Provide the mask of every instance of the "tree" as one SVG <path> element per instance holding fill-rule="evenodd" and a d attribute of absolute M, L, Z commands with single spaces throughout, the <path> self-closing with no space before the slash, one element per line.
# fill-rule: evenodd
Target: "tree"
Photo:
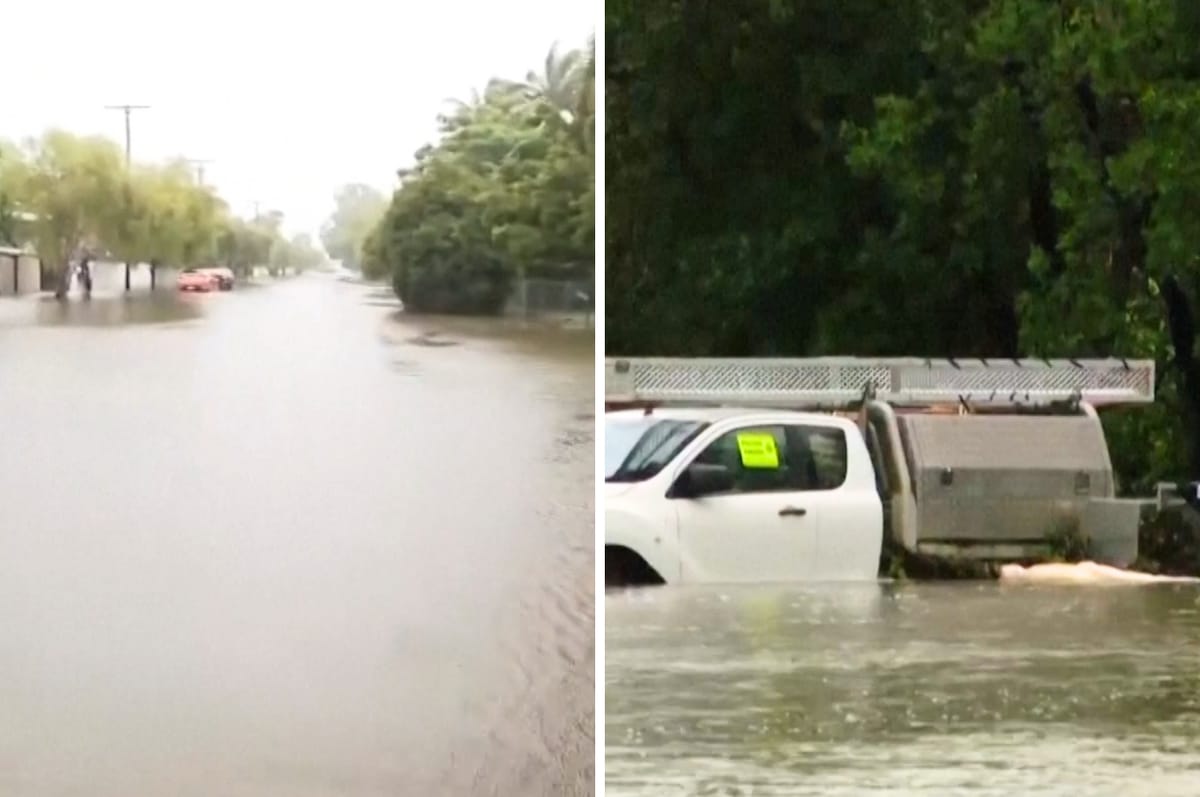
<path fill-rule="evenodd" d="M 277 237 L 273 231 L 253 222 L 234 217 L 225 218 L 217 240 L 217 258 L 231 269 L 244 276 L 249 275 L 254 266 L 267 265 L 273 245 Z"/>
<path fill-rule="evenodd" d="M 35 245 L 44 264 L 59 275 L 58 296 L 64 297 L 70 284 L 72 260 L 104 255 L 118 257 L 126 263 L 125 286 L 130 289 L 130 266 L 141 261 L 150 263 L 152 288 L 162 263 L 201 267 L 220 260 L 244 273 L 257 264 L 267 264 L 273 244 L 285 245 L 289 261 L 306 268 L 322 262 L 324 255 L 305 237 L 287 243 L 282 235 L 283 214 L 271 211 L 249 222 L 230 216 L 227 205 L 208 188 L 196 184 L 187 161 L 178 160 L 162 164 L 127 164 L 120 149 L 111 141 L 51 131 L 19 148 L 0 142 L 0 241 Z"/>
<path fill-rule="evenodd" d="M 594 158 L 595 150 L 595 128 L 596 124 L 595 109 L 595 97 L 596 59 L 595 40 L 594 36 L 589 38 L 589 47 L 577 109 L 577 127 L 582 144 L 588 156 Z"/>
<path fill-rule="evenodd" d="M 358 270 L 362 268 L 363 248 L 367 238 L 387 210 L 387 200 L 382 193 L 364 184 L 356 183 L 343 186 L 335 198 L 336 209 L 322 231 L 321 236 L 325 249 L 331 257 L 341 260 L 346 267 Z"/>
<path fill-rule="evenodd" d="M 594 160 L 579 143 L 578 130 L 564 123 L 557 105 L 566 75 L 583 74 L 569 64 L 582 64 L 579 54 L 558 55 L 554 50 L 548 60 L 545 91 L 537 92 L 509 81 L 491 80 L 485 91 L 440 117 L 441 139 L 417 153 L 415 166 L 400 173 L 401 182 L 382 220 L 363 242 L 364 270 L 368 275 L 390 275 L 396 291 L 411 312 L 494 313 L 501 311 L 517 281 L 528 277 L 569 278 L 591 273 L 594 247 Z M 572 109 L 578 105 L 578 96 L 571 94 Z"/>
<path fill-rule="evenodd" d="M 125 280 L 126 290 L 130 290 L 130 265 L 137 262 L 150 262 L 152 288 L 156 283 L 158 266 L 164 262 L 188 266 L 204 265 L 216 258 L 218 239 L 222 231 L 226 209 L 224 203 L 207 189 L 195 184 L 186 162 L 175 162 L 160 166 L 137 166 L 126 175 L 103 227 L 103 236 L 110 250 L 122 258 L 126 268 Z"/>
<path fill-rule="evenodd" d="M 41 138 L 26 143 L 26 158 L 14 180 L 23 205 L 32 216 L 31 235 L 43 263 L 58 274 L 58 297 L 65 296 L 71 276 L 69 264 L 73 257 L 84 255 L 84 248 L 102 246 L 102 233 L 111 222 L 113 198 L 119 194 L 123 183 L 124 161 L 121 151 L 112 141 L 94 137 L 82 138 L 60 131 L 50 131 Z"/>
<path fill-rule="evenodd" d="M 19 246 L 24 243 L 22 239 L 21 209 L 18 204 L 21 189 L 20 182 L 25 169 L 24 156 L 20 149 L 5 141 L 0 141 L 0 245 Z"/>
<path fill-rule="evenodd" d="M 1189 37 L 1199 12 L 1173 0 L 968 0 L 904 0 L 894 3 L 764 0 L 741 4 L 702 4 L 688 14 L 673 0 L 608 5 L 606 32 L 607 341 L 613 353 L 736 355 L 1090 356 L 1115 354 L 1156 358 L 1165 366 L 1171 348 L 1163 321 L 1161 287 L 1172 272 L 1194 296 L 1200 286 L 1200 225 L 1195 221 L 1200 171 L 1188 154 L 1200 131 L 1200 57 Z M 1127 486 L 1145 487 L 1184 468 L 1176 382 L 1166 380 L 1150 410 L 1104 417 L 1118 472 Z"/>
<path fill-rule="evenodd" d="M 566 122 L 571 123 L 577 115 L 591 60 L 583 51 L 575 50 L 560 52 L 557 43 L 550 48 L 540 72 L 530 71 L 523 82 L 498 81 L 501 85 L 515 89 L 531 100 L 546 103 Z"/>
<path fill-rule="evenodd" d="M 289 269 L 298 272 L 302 272 L 316 268 L 324 262 L 325 258 L 324 253 L 313 245 L 311 238 L 306 234 L 299 234 L 294 236 L 290 240 L 280 237 L 275 239 L 272 243 L 268 258 L 268 264 L 273 273 L 282 273 Z"/>

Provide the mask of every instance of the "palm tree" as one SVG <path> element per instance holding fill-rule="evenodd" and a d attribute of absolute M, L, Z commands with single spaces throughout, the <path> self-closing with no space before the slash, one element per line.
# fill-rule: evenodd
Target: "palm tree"
<path fill-rule="evenodd" d="M 559 120 L 567 126 L 580 141 L 584 150 L 590 153 L 594 152 L 595 86 L 595 35 L 589 37 L 588 49 L 560 52 L 556 44 L 550 48 L 541 73 L 530 71 L 524 81 L 492 79 L 482 93 L 473 89 L 470 100 L 447 99 L 451 109 L 437 117 L 445 134 L 469 121 L 481 107 L 488 103 L 521 111 L 534 111 L 548 107 Z M 542 119 L 539 128 L 545 124 L 544 112 L 535 114 Z"/>
<path fill-rule="evenodd" d="M 582 50 L 569 50 L 561 53 L 555 43 L 547 55 L 541 73 L 529 71 L 524 82 L 501 81 L 500 84 L 521 92 L 527 99 L 547 102 L 568 124 L 575 119 L 583 90 L 588 64 Z"/>
<path fill-rule="evenodd" d="M 556 43 L 548 52 L 541 75 L 531 72 L 527 75 L 526 82 L 536 93 L 558 109 L 574 112 L 578 105 L 588 64 L 582 51 L 572 50 L 560 54 Z"/>
<path fill-rule="evenodd" d="M 585 148 L 589 155 L 594 154 L 595 96 L 595 78 L 596 60 L 595 39 L 594 35 L 589 38 L 588 54 L 584 69 L 582 83 L 577 106 L 577 122 L 578 132 Z"/>

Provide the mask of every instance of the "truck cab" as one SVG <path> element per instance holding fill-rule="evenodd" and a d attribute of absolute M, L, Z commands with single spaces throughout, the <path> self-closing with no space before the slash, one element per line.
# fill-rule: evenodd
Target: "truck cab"
<path fill-rule="evenodd" d="M 605 522 L 606 580 L 613 585 L 632 582 L 656 583 L 873 580 L 878 571 L 883 536 L 883 510 L 867 448 L 856 426 L 848 420 L 827 414 L 730 408 L 668 408 L 651 412 L 633 410 L 606 414 Z"/>

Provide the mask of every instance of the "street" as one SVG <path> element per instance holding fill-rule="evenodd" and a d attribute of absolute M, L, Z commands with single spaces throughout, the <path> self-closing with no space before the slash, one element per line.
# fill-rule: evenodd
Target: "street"
<path fill-rule="evenodd" d="M 321 274 L 223 294 L 57 303 L 28 298 L 0 308 L 0 647 L 0 793 L 28 795 L 209 795 L 590 794 L 593 778 L 593 355 L 590 335 L 577 346 L 550 335 L 490 333 L 487 324 L 399 321 L 387 292 Z"/>

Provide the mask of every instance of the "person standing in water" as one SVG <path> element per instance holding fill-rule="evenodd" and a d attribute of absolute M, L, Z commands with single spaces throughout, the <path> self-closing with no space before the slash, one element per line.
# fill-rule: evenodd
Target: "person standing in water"
<path fill-rule="evenodd" d="M 83 289 L 85 297 L 90 297 L 92 290 L 92 277 L 90 269 L 90 259 L 84 256 L 79 266 L 77 275 L 82 289 Z"/>

